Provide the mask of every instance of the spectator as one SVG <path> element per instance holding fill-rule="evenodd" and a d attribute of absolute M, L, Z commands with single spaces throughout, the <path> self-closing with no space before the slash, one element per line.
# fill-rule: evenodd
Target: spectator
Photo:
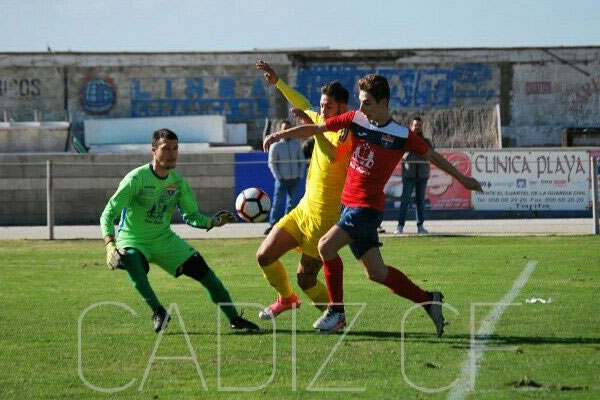
<path fill-rule="evenodd" d="M 268 162 L 269 167 L 275 179 L 273 202 L 271 209 L 269 221 L 269 226 L 263 234 L 267 235 L 282 216 L 286 214 L 296 206 L 301 180 L 305 171 L 306 165 L 301 142 L 296 139 L 285 139 L 275 144 L 269 149 Z M 280 130 L 291 128 L 291 125 L 289 121 L 282 122 Z M 287 194 L 287 199 L 285 207 L 285 212 L 283 212 L 283 205 Z"/>
<path fill-rule="evenodd" d="M 305 139 L 302 145 L 302 149 L 304 156 L 307 161 L 307 163 L 310 161 L 314 147 L 315 140 L 313 136 L 309 137 L 309 138 Z"/>
<path fill-rule="evenodd" d="M 403 158 L 402 173 L 403 189 L 401 197 L 401 203 L 399 208 L 398 223 L 395 234 L 402 234 L 406 219 L 406 213 L 411 201 L 413 190 L 414 189 L 416 193 L 417 225 L 417 231 L 421 234 L 425 234 L 429 232 L 424 228 L 424 203 L 427 183 L 430 171 L 430 165 L 424 158 L 411 152 L 407 152 Z M 431 141 L 423 137 L 423 120 L 419 117 L 415 117 L 412 122 L 410 127 L 415 133 L 426 141 L 432 150 L 434 147 Z"/>

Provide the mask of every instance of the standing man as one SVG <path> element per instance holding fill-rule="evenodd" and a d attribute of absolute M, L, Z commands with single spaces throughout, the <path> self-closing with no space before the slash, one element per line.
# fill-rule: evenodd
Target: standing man
<path fill-rule="evenodd" d="M 306 165 L 301 142 L 295 139 L 286 139 L 271 147 L 268 156 L 268 165 L 275 180 L 274 189 L 273 203 L 271 208 L 269 221 L 270 225 L 263 234 L 267 235 L 282 216 L 288 214 L 296 205 L 300 184 L 305 171 Z M 281 131 L 292 127 L 290 122 L 286 120 L 281 123 Z M 285 199 L 285 211 L 282 210 Z"/>
<path fill-rule="evenodd" d="M 320 311 L 324 311 L 329 300 L 326 286 L 317 278 L 322 265 L 318 250 L 318 241 L 339 219 L 341 206 L 340 199 L 350 154 L 350 140 L 345 130 L 338 131 L 328 131 L 314 136 L 314 144 L 306 182 L 306 192 L 297 207 L 279 221 L 265 239 L 256 253 L 257 262 L 265 278 L 277 293 L 277 300 L 260 312 L 259 317 L 265 320 L 274 318 L 285 311 L 301 305 L 300 299 L 295 293 L 288 279 L 286 271 L 280 259 L 286 253 L 296 248 L 302 251 L 296 274 L 298 286 L 316 306 Z M 311 110 L 309 101 L 303 96 L 284 82 L 266 62 L 258 61 L 255 67 L 263 72 L 268 83 L 277 87 L 290 103 L 295 107 L 294 112 L 305 123 L 322 123 L 325 119 L 345 112 L 349 98 L 349 92 L 338 82 L 331 82 L 322 87 L 319 107 L 320 113 Z"/>
<path fill-rule="evenodd" d="M 429 162 L 421 156 L 412 152 L 408 152 L 403 156 L 402 175 L 403 188 L 402 192 L 398 218 L 398 223 L 395 234 L 402 234 L 406 220 L 407 209 L 411 202 L 413 190 L 414 188 L 416 195 L 417 223 L 417 230 L 419 234 L 426 234 L 429 232 L 423 227 L 424 219 L 424 203 L 426 192 L 427 182 L 429 178 L 430 170 Z M 423 136 L 423 120 L 419 117 L 415 117 L 411 124 L 410 129 L 428 144 L 432 150 L 434 147 L 432 142 Z"/>
<path fill-rule="evenodd" d="M 159 129 L 153 133 L 151 150 L 153 157 L 152 162 L 137 168 L 128 173 L 120 183 L 118 189 L 110 199 L 101 216 L 101 227 L 107 253 L 107 263 L 110 270 L 121 269 L 126 271 L 133 285 L 153 312 L 152 317 L 155 333 L 165 329 L 170 318 L 166 311 L 157 298 L 148 281 L 149 263 L 154 263 L 175 278 L 185 275 L 199 282 L 205 287 L 213 303 L 217 303 L 230 322 L 230 328 L 251 331 L 259 330 L 255 324 L 241 317 L 234 306 L 220 303 L 232 303 L 232 299 L 223 284 L 206 263 L 202 256 L 190 245 L 175 234 L 170 227 L 172 214 L 177 206 L 187 224 L 197 228 L 211 229 L 236 220 L 230 211 L 220 211 L 211 218 L 199 213 L 196 201 L 186 180 L 178 173 L 174 171 L 178 155 L 178 139 L 175 133 L 167 129 Z M 114 220 L 121 214 L 118 236 L 114 234 Z"/>
<path fill-rule="evenodd" d="M 351 111 L 328 119 L 320 125 L 305 125 L 275 133 L 266 138 L 263 145 L 266 151 L 274 143 L 284 138 L 304 138 L 327 131 L 349 129 L 352 133 L 352 153 L 341 199 L 343 206 L 341 218 L 319 241 L 319 253 L 324 263 L 324 274 L 330 299 L 329 307 L 312 326 L 322 332 L 336 332 L 346 324 L 343 301 L 343 264 L 338 252 L 348 244 L 354 256 L 361 262 L 368 278 L 387 287 L 395 294 L 422 305 L 434 323 L 438 337 L 443 334 L 444 319 L 442 311 L 442 293 L 424 291 L 399 270 L 385 264 L 379 249 L 380 245 L 377 229 L 382 220 L 385 197 L 383 189 L 404 152 L 411 151 L 424 156 L 428 160 L 457 179 L 466 189 L 482 191 L 480 183 L 474 179 L 463 175 L 442 156 L 429 148 L 426 142 L 413 132 L 392 120 L 388 108 L 390 91 L 387 79 L 380 75 L 368 75 L 358 80 L 360 111 Z"/>

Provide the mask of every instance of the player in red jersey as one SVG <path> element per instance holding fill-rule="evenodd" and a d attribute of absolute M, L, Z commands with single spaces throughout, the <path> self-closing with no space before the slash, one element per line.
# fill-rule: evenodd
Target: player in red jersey
<path fill-rule="evenodd" d="M 380 245 L 377 229 L 382 221 L 385 196 L 382 190 L 406 150 L 421 155 L 430 162 L 454 177 L 467 189 L 482 191 L 480 183 L 475 179 L 463 175 L 442 156 L 430 148 L 425 141 L 406 127 L 400 125 L 391 119 L 388 107 L 390 91 L 387 79 L 380 75 L 367 75 L 359 80 L 359 92 L 360 110 L 348 112 L 328 119 L 322 125 L 304 125 L 276 133 L 266 138 L 263 145 L 266 150 L 273 143 L 284 138 L 303 138 L 327 131 L 335 131 L 345 128 L 351 130 L 353 137 L 352 154 L 342 196 L 343 211 L 340 220 L 319 241 L 319 253 L 324 262 L 324 274 L 330 297 L 329 307 L 313 325 L 315 329 L 324 332 L 335 332 L 346 325 L 343 303 L 343 264 L 337 252 L 348 244 L 354 255 L 362 264 L 369 279 L 386 286 L 394 293 L 422 305 L 435 324 L 438 337 L 443 334 L 444 319 L 442 311 L 443 295 L 439 292 L 426 292 L 396 268 L 385 264 L 379 249 Z"/>

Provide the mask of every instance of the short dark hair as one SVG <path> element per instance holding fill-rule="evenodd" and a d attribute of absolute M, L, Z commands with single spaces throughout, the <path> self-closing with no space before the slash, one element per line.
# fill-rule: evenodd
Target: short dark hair
<path fill-rule="evenodd" d="M 164 138 L 164 139 L 171 140 L 177 140 L 178 142 L 178 138 L 176 134 L 172 131 L 166 128 L 155 130 L 152 136 L 152 147 L 156 147 L 159 141 Z"/>
<path fill-rule="evenodd" d="M 416 121 L 423 122 L 422 118 L 419 116 L 415 116 L 412 120 L 412 121 Z"/>
<path fill-rule="evenodd" d="M 348 104 L 349 98 L 349 93 L 347 89 L 343 87 L 343 85 L 338 81 L 335 81 L 328 83 L 321 87 L 321 94 L 326 95 L 332 97 L 339 103 Z"/>
<path fill-rule="evenodd" d="M 389 104 L 390 90 L 388 82 L 386 78 L 380 75 L 376 74 L 370 74 L 365 76 L 358 81 L 358 85 L 360 90 L 367 92 L 372 95 L 376 102 L 379 103 L 383 98 L 387 99 Z"/>

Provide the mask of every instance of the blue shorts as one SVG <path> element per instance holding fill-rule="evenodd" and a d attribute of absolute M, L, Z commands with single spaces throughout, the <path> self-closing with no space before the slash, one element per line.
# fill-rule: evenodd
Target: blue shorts
<path fill-rule="evenodd" d="M 383 219 L 383 213 L 378 210 L 370 208 L 355 208 L 343 206 L 341 217 L 336 225 L 349 234 L 352 240 L 349 246 L 356 259 L 362 258 L 367 251 L 374 247 L 381 247 L 382 243 L 380 242 L 377 230 Z"/>

